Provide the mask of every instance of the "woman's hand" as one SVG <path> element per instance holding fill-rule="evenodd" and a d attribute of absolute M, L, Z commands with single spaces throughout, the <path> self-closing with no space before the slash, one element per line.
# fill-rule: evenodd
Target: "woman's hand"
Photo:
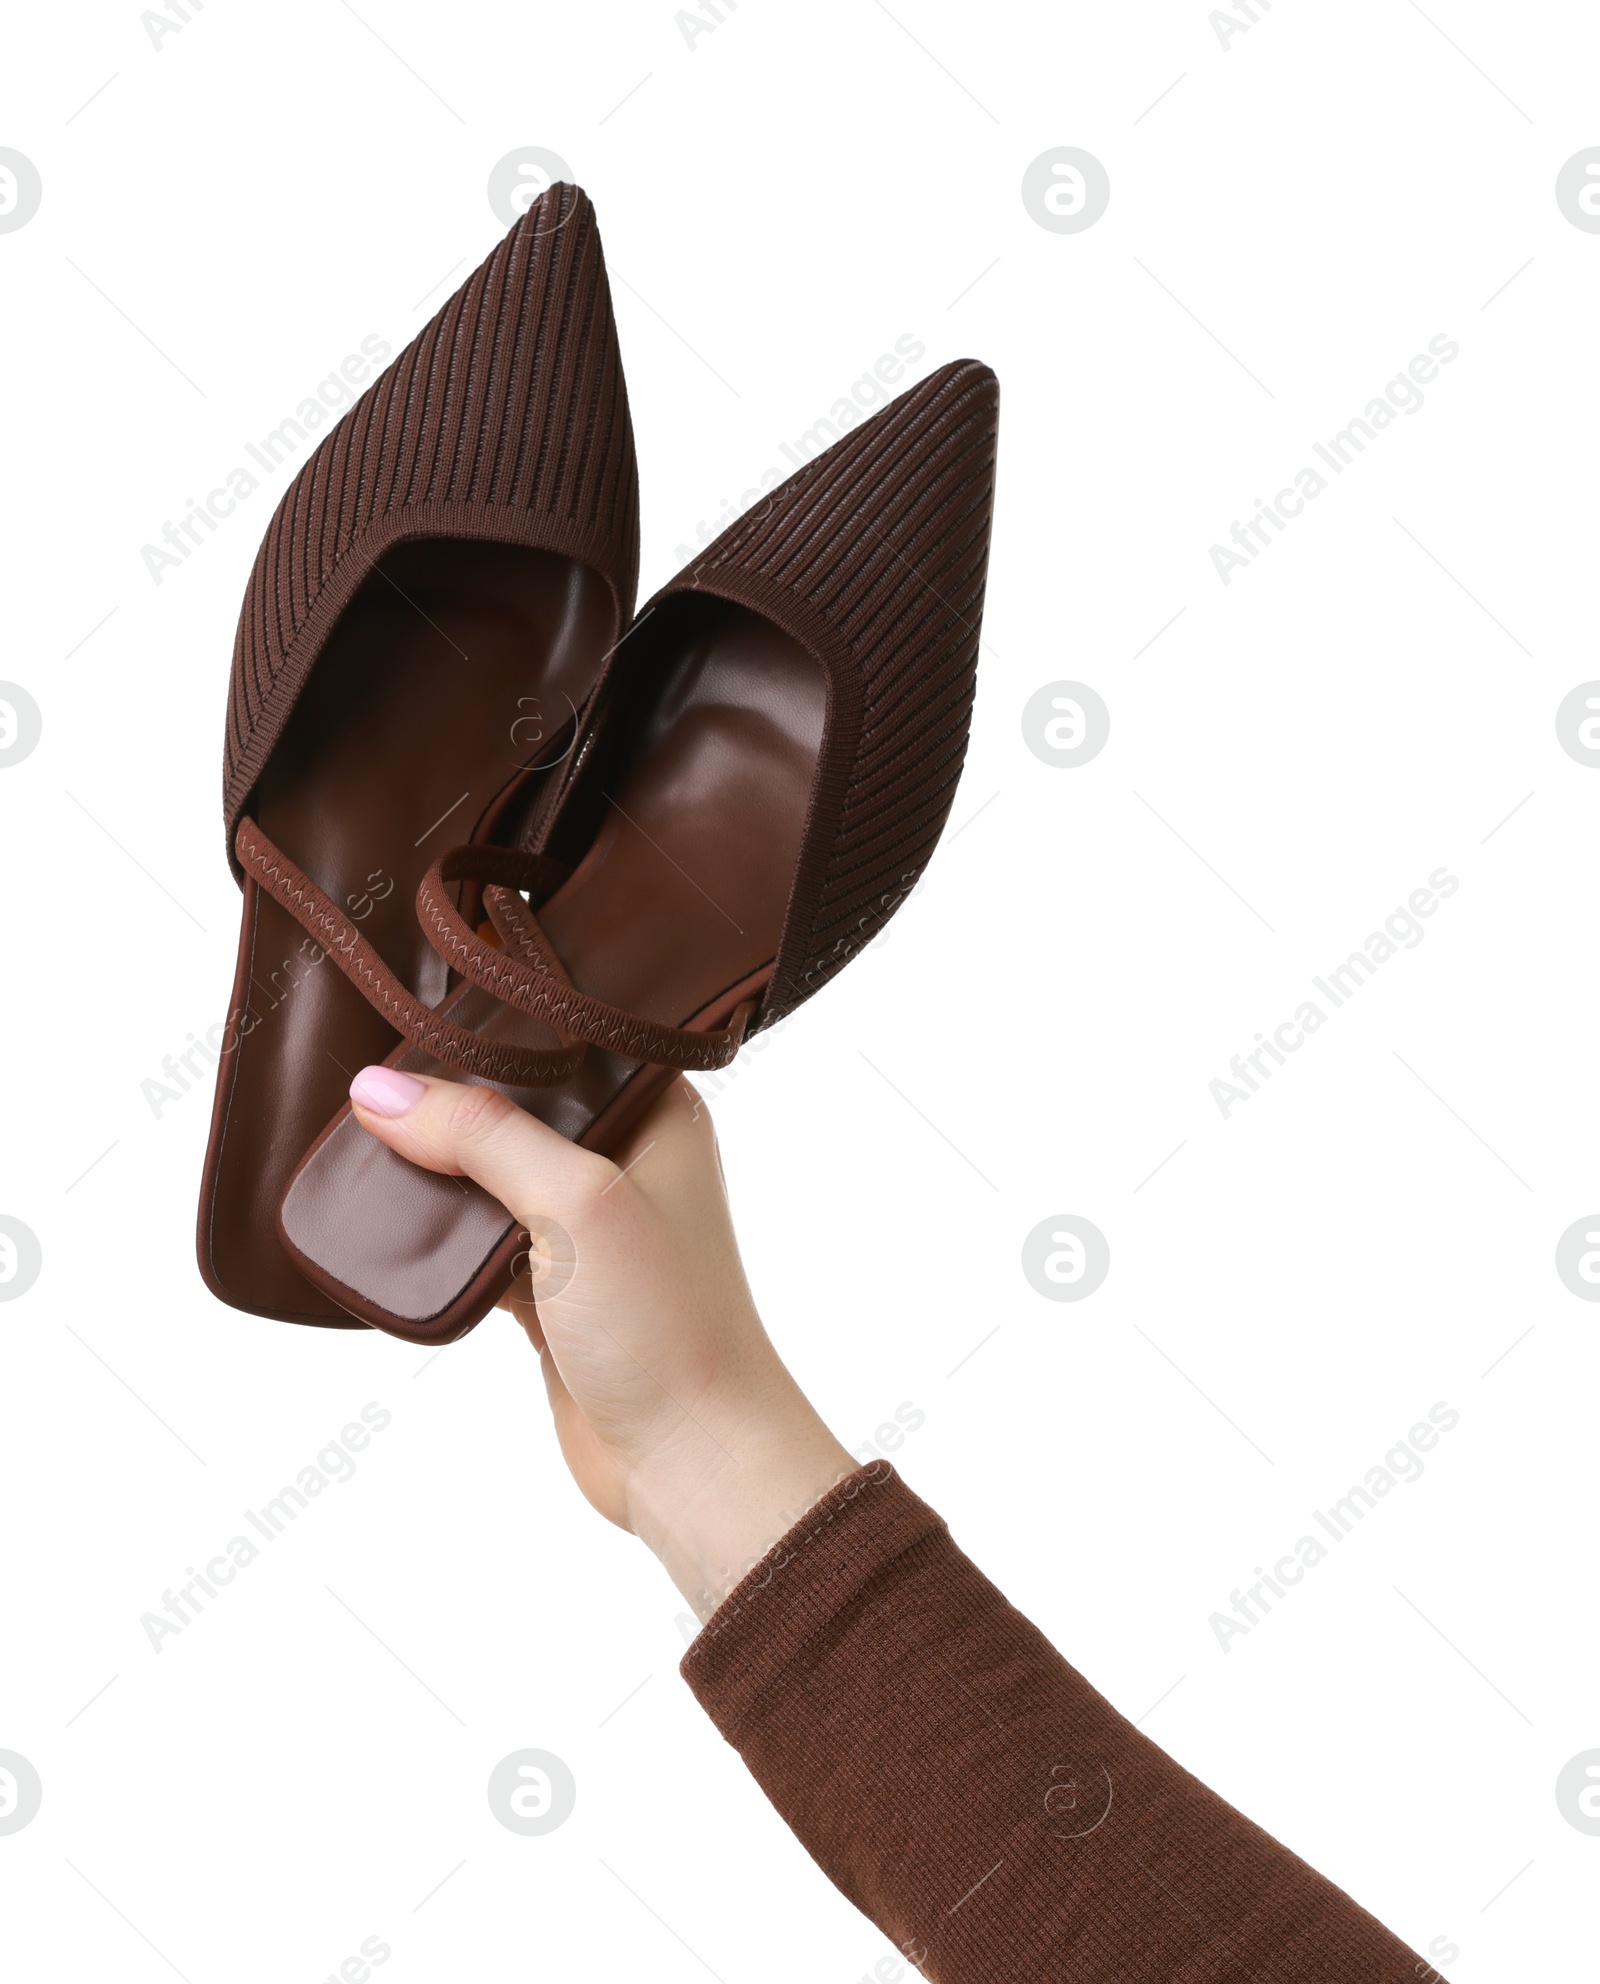
<path fill-rule="evenodd" d="M 584 1496 L 608 1519 L 637 1533 L 661 1559 L 680 1590 L 704 1620 L 739 1579 L 854 1464 L 801 1393 L 762 1328 L 742 1269 L 709 1111 L 687 1080 L 673 1082 L 613 1161 L 578 1148 L 491 1089 L 371 1067 L 351 1083 L 351 1103 L 362 1126 L 402 1157 L 434 1171 L 470 1177 L 500 1200 L 532 1237 L 528 1267 L 505 1300 L 539 1352 L 562 1453 Z"/>

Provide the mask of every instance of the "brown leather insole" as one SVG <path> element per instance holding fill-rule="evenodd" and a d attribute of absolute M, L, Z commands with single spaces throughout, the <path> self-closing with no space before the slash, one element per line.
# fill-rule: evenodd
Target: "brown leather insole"
<path fill-rule="evenodd" d="M 539 911 L 541 925 L 579 989 L 656 1022 L 716 1026 L 774 963 L 808 811 L 826 714 L 826 681 L 815 657 L 765 619 L 722 601 L 698 600 L 689 637 L 674 643 L 625 685 L 629 696 L 651 699 L 622 760 L 605 773 L 603 818 L 591 848 L 567 882 Z M 280 1211 L 283 1236 L 313 1274 L 393 1320 L 403 1335 L 437 1320 L 481 1278 L 512 1227 L 503 1208 L 472 1183 L 419 1170 L 374 1141 L 346 1111 L 294 1178 Z M 578 1072 L 561 1087 L 504 1091 L 573 1141 L 601 1145 L 620 1134 L 642 1106 L 673 1077 L 591 1048 Z M 452 1018 L 495 1039 L 555 1045 L 539 1024 L 469 985 L 448 1006 Z M 391 1064 L 417 1072 L 450 1074 L 424 1054 L 406 1049 Z"/>
<path fill-rule="evenodd" d="M 445 965 L 423 936 L 415 914 L 416 884 L 440 851 L 491 830 L 499 816 L 521 808 L 565 743 L 614 635 L 615 607 L 604 581 L 576 561 L 493 542 L 433 538 L 392 547 L 360 587 L 327 639 L 248 809 L 282 851 L 348 913 L 417 996 L 436 1005 L 448 989 Z M 296 1163 L 343 1099 L 354 1071 L 391 1053 L 398 1036 L 283 909 L 247 881 L 234 1009 L 248 1008 L 239 1036 L 226 1041 L 201 1212 L 202 1264 L 214 1289 L 234 1305 L 291 1320 L 348 1324 L 352 1319 L 285 1256 L 275 1227 L 278 1204 Z"/>

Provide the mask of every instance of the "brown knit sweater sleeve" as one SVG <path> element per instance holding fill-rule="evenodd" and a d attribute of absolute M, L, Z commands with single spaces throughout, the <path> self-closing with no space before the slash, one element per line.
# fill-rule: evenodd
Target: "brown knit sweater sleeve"
<path fill-rule="evenodd" d="M 1381 1984 L 1416 1984 L 1429 1967 L 1349 1898 L 1172 1761 L 1096 1692 L 954 1545 L 942 1519 L 880 1462 L 848 1477 L 820 1501 L 725 1601 L 682 1662 L 685 1679 L 791 1828 L 835 1883 L 934 1984 Z"/>

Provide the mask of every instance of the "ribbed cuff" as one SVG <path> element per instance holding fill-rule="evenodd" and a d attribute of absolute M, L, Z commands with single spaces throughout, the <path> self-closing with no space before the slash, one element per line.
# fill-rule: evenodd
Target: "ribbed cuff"
<path fill-rule="evenodd" d="M 890 1463 L 879 1460 L 848 1475 L 817 1502 L 723 1601 L 681 1662 L 680 1673 L 726 1739 L 735 1744 L 745 1719 L 805 1646 L 877 1579 L 886 1565 L 929 1537 L 947 1534 L 943 1519 L 904 1484 Z"/>

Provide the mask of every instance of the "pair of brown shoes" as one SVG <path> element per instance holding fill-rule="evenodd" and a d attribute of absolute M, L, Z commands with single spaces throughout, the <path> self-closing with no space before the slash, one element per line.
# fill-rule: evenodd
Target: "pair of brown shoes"
<path fill-rule="evenodd" d="M 724 1066 L 747 1034 L 792 1012 L 867 944 L 919 878 L 947 817 L 966 747 L 986 571 L 998 412 L 996 377 L 971 360 L 947 365 L 856 428 L 741 517 L 634 618 L 639 491 L 628 405 L 598 231 L 585 194 L 556 184 L 308 458 L 275 514 L 251 574 L 235 648 L 224 759 L 227 844 L 245 893 L 238 965 L 220 1064 L 199 1216 L 200 1271 L 223 1302 L 291 1322 L 380 1328 L 421 1343 L 447 1342 L 477 1323 L 510 1284 L 523 1235 L 478 1187 L 411 1167 L 362 1131 L 344 1099 L 353 1073 L 370 1062 L 488 1082 L 583 1146 L 611 1148 L 676 1073 Z"/>

